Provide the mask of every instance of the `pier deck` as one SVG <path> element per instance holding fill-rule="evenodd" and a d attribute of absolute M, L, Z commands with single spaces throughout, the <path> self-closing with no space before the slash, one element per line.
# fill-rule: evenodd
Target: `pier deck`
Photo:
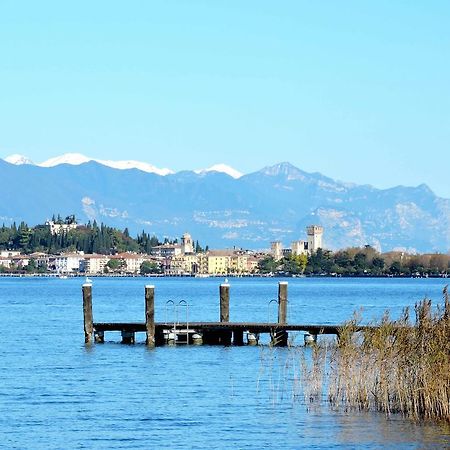
<path fill-rule="evenodd" d="M 336 325 L 291 324 L 244 322 L 181 322 L 175 324 L 177 329 L 185 329 L 187 328 L 201 332 L 207 330 L 245 331 L 256 333 L 269 333 L 275 331 L 303 331 L 314 335 L 321 334 L 339 335 L 340 326 Z M 95 331 L 116 331 L 139 332 L 146 332 L 146 324 L 143 322 L 100 322 L 92 324 Z M 155 331 L 161 331 L 174 328 L 174 322 L 155 322 Z M 356 331 L 361 331 L 371 327 L 365 326 L 359 326 Z"/>
<path fill-rule="evenodd" d="M 186 307 L 186 320 L 155 322 L 155 286 L 145 286 L 145 322 L 94 322 L 92 311 L 92 284 L 83 284 L 83 303 L 85 342 L 90 343 L 93 337 L 95 342 L 101 343 L 105 341 L 105 332 L 117 331 L 122 333 L 122 343 L 131 344 L 135 342 L 135 333 L 146 332 L 146 344 L 150 346 L 161 345 L 172 342 L 177 343 L 201 343 L 213 345 L 244 345 L 245 336 L 249 345 L 254 345 L 258 342 L 260 334 L 269 334 L 271 343 L 276 346 L 284 346 L 288 345 L 289 332 L 305 332 L 305 344 L 315 342 L 318 335 L 335 335 L 339 338 L 342 331 L 342 326 L 337 324 L 287 324 L 287 282 L 278 282 L 278 300 L 270 300 L 269 304 L 276 301 L 278 305 L 278 321 L 270 323 L 252 322 L 230 322 L 229 306 L 230 288 L 229 284 L 220 284 L 219 289 L 219 322 L 190 321 L 188 315 L 188 303 L 184 300 L 180 300 L 177 305 Z M 362 331 L 371 328 L 370 326 L 357 326 L 352 331 Z"/>

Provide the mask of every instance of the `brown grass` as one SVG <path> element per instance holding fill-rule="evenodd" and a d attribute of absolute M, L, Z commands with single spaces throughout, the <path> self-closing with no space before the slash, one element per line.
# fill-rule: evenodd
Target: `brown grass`
<path fill-rule="evenodd" d="M 450 304 L 447 288 L 444 288 L 444 306 L 432 311 L 431 300 L 425 299 L 415 305 L 415 319 L 413 324 L 410 323 L 409 312 L 406 308 L 400 320 L 391 320 L 387 312 L 376 327 L 357 334 L 357 319 L 350 321 L 341 328 L 338 343 L 330 358 L 329 365 L 329 402 L 334 407 L 353 408 L 382 411 L 386 413 L 401 413 L 414 419 L 433 419 L 450 421 Z"/>

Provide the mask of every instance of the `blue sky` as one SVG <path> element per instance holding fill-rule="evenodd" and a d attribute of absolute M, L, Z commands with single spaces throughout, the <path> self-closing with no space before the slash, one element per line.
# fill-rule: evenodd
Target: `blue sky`
<path fill-rule="evenodd" d="M 81 1 L 1 1 L 0 6 L 0 158 L 18 152 L 39 161 L 68 152 L 79 152 L 98 158 L 143 160 L 173 170 L 203 168 L 222 161 L 246 173 L 280 161 L 288 161 L 307 171 L 318 171 L 335 178 L 382 187 L 427 183 L 437 194 L 450 198 L 450 1 L 411 2 L 407 1 L 240 1 Z"/>

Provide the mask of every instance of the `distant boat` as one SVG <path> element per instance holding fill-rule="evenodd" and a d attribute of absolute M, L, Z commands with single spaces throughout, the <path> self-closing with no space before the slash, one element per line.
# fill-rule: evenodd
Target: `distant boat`
<path fill-rule="evenodd" d="M 57 277 L 60 279 L 67 279 L 68 278 L 67 275 L 63 275 L 61 274 Z"/>
<path fill-rule="evenodd" d="M 228 278 L 225 278 L 224 282 L 227 283 L 228 283 Z"/>

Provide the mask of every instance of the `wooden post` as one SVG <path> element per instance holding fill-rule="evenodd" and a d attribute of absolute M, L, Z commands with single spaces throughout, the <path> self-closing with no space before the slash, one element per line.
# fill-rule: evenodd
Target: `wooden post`
<path fill-rule="evenodd" d="M 225 283 L 220 285 L 220 322 L 229 322 L 230 318 L 229 313 L 230 285 Z M 227 346 L 232 344 L 232 331 L 228 330 L 220 330 L 217 334 L 218 340 L 218 344 Z"/>
<path fill-rule="evenodd" d="M 152 285 L 145 285 L 145 300 L 146 322 L 146 345 L 151 346 L 155 346 L 156 342 L 155 337 L 155 330 L 154 307 L 154 291 L 155 287 Z"/>
<path fill-rule="evenodd" d="M 287 294 L 288 282 L 279 282 L 278 291 L 278 324 L 283 325 L 287 323 L 287 304 L 288 298 Z M 275 346 L 287 346 L 288 342 L 288 335 L 287 331 L 283 330 L 279 330 L 274 333 L 272 340 L 272 344 Z"/>
<path fill-rule="evenodd" d="M 221 284 L 220 287 L 220 322 L 229 322 L 229 304 L 230 292 L 230 288 L 229 284 Z"/>
<path fill-rule="evenodd" d="M 83 298 L 83 307 L 84 323 L 85 343 L 89 343 L 92 341 L 93 331 L 93 323 L 92 300 L 92 284 L 83 284 L 82 288 Z"/>
<path fill-rule="evenodd" d="M 279 282 L 278 291 L 278 323 L 281 324 L 286 324 L 287 322 L 287 302 L 288 300 L 287 295 L 288 283 L 286 282 Z"/>

